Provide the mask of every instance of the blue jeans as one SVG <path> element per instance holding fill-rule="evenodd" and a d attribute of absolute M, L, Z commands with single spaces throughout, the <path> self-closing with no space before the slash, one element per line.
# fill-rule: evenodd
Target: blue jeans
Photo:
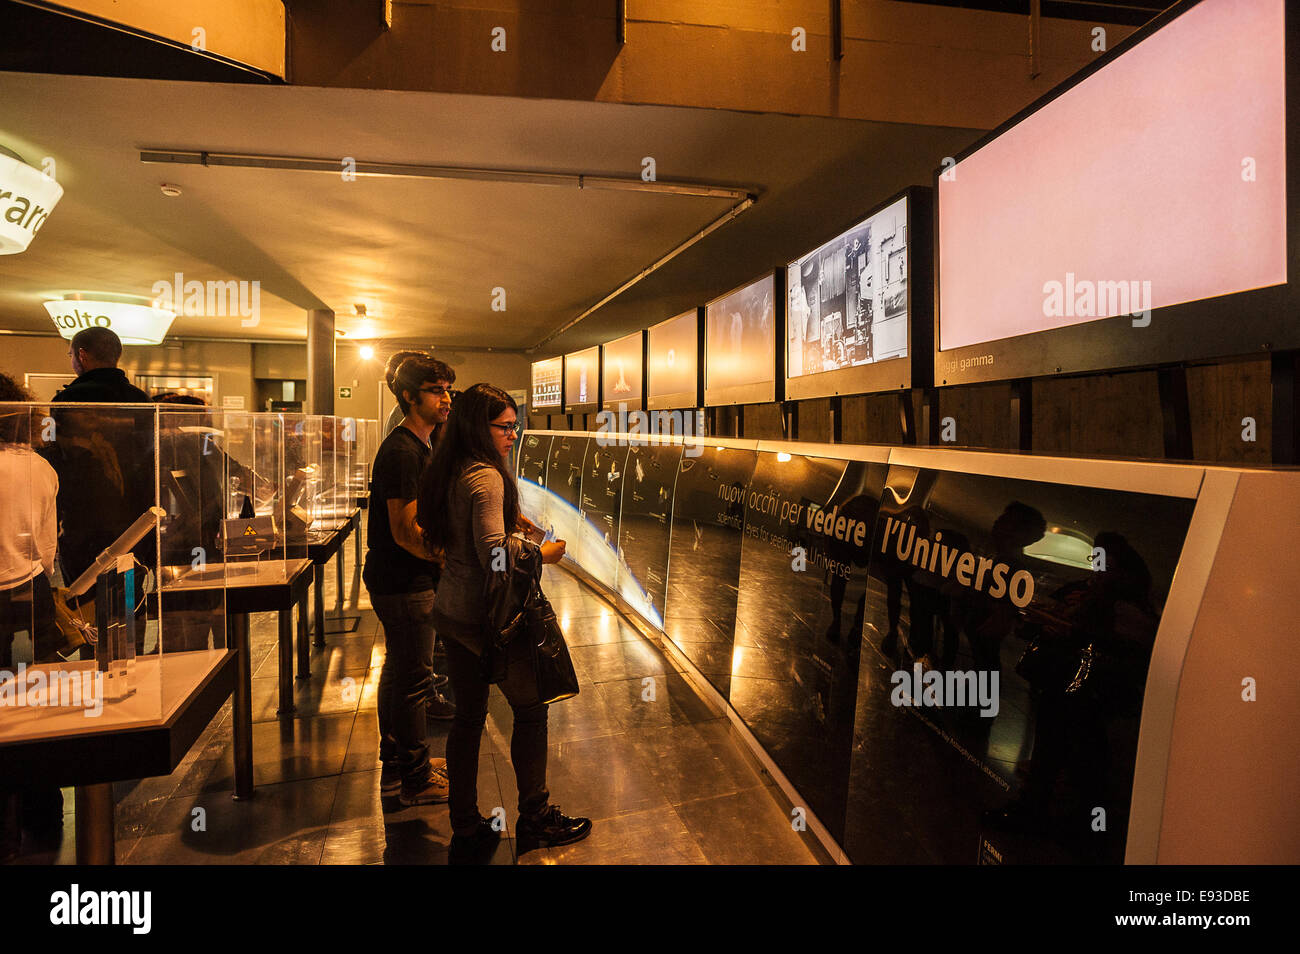
<path fill-rule="evenodd" d="M 428 772 L 429 756 L 426 738 L 426 703 L 432 688 L 432 665 L 434 630 L 431 613 L 434 601 L 434 589 L 404 594 L 371 594 L 371 602 L 384 629 L 386 644 L 386 652 L 379 683 L 377 704 L 380 736 L 380 759 L 385 765 L 396 761 L 403 779 L 417 783 L 423 781 Z"/>

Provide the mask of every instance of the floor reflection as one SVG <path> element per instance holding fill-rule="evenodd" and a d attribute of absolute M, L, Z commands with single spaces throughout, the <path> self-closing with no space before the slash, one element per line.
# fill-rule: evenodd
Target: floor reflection
<path fill-rule="evenodd" d="M 481 812 L 503 809 L 507 828 L 492 857 L 478 860 L 492 864 L 590 864 L 819 863 L 827 859 L 811 834 L 794 832 L 770 781 L 754 767 L 728 722 L 706 705 L 669 659 L 566 573 L 547 567 L 545 591 L 569 611 L 572 654 L 582 682 L 582 694 L 553 707 L 550 722 L 550 786 L 553 800 L 569 813 L 590 815 L 595 822 L 592 837 L 577 845 L 519 853 L 513 834 L 517 793 L 508 754 L 512 713 L 494 689 L 481 752 L 478 785 Z M 328 636 L 326 649 L 313 651 L 311 679 L 294 685 L 298 710 L 294 718 L 275 718 L 276 625 L 273 614 L 254 615 L 251 628 L 256 798 L 246 802 L 232 801 L 233 761 L 228 702 L 170 776 L 115 785 L 118 862 L 128 864 L 448 864 L 451 830 L 445 805 L 406 807 L 379 794 L 378 738 L 373 688 L 383 661 L 384 640 L 375 616 L 364 602 L 356 631 Z M 64 818 L 25 838 L 17 864 L 73 864 L 74 854 L 73 792 L 66 790 Z M 701 620 L 679 628 L 679 635 L 705 646 L 722 642 L 720 631 Z M 429 741 L 433 755 L 444 754 L 447 723 L 430 722 Z M 706 669 L 730 673 L 730 637 L 724 653 L 701 657 Z M 325 603 L 333 607 L 335 575 L 327 571 Z"/>

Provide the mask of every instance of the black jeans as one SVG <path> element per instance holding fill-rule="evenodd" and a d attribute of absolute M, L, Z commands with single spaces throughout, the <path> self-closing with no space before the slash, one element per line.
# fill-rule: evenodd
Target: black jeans
<path fill-rule="evenodd" d="M 449 808 L 453 834 L 469 835 L 475 831 L 480 817 L 477 801 L 477 780 L 480 744 L 485 724 L 489 686 L 482 678 L 479 657 L 455 638 L 445 638 L 449 679 L 454 693 L 457 709 L 448 737 L 446 750 L 447 768 L 450 783 Z M 536 815 L 549 805 L 549 793 L 546 786 L 547 745 L 547 706 L 538 702 L 535 682 L 524 666 L 509 666 L 507 678 L 499 685 L 514 713 L 510 755 L 519 793 L 518 809 L 521 815 Z"/>
<path fill-rule="evenodd" d="M 403 779 L 418 782 L 427 776 L 429 761 L 426 718 L 426 702 L 432 687 L 432 662 L 434 635 L 432 616 L 434 591 L 430 590 L 404 594 L 371 594 L 371 603 L 385 631 L 386 651 L 379 684 L 377 704 L 380 736 L 380 760 L 386 764 L 395 761 L 400 768 Z"/>
<path fill-rule="evenodd" d="M 27 631 L 31 637 L 34 654 L 32 662 L 42 663 L 56 660 L 55 650 L 63 640 L 55 622 L 55 610 L 50 584 L 42 572 L 31 580 L 5 590 L 0 590 L 0 669 L 13 670 L 12 645 L 18 632 Z"/>

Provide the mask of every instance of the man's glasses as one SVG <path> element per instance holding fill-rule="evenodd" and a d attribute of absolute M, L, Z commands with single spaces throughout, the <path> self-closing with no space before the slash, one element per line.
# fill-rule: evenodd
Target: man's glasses
<path fill-rule="evenodd" d="M 432 385 L 419 388 L 420 393 L 427 393 L 439 397 L 445 394 L 454 399 L 459 396 L 460 392 L 454 389 L 445 387 L 438 385 Z"/>
<path fill-rule="evenodd" d="M 516 421 L 509 423 L 489 423 L 490 427 L 496 428 L 501 430 L 503 435 L 513 434 L 517 437 L 521 434 L 523 427 L 522 422 Z"/>

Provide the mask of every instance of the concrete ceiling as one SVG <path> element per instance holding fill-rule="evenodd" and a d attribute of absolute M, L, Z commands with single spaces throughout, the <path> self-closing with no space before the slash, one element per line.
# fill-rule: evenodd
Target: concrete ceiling
<path fill-rule="evenodd" d="M 361 177 L 349 183 L 338 173 L 141 163 L 142 148 L 291 156 L 381 162 L 639 177 L 643 156 L 655 157 L 659 181 L 707 183 L 753 191 L 760 199 L 746 212 L 538 352 L 553 353 L 610 339 L 708 298 L 814 245 L 901 186 L 928 180 L 929 169 L 978 135 L 977 131 L 679 108 L 385 91 L 256 86 L 0 73 L 0 142 L 37 166 L 52 156 L 65 195 L 25 254 L 0 257 L 0 329 L 51 332 L 41 301 L 73 290 L 149 296 L 154 283 L 182 272 L 185 279 L 259 281 L 262 311 L 256 328 L 241 327 L 239 315 L 179 317 L 171 333 L 197 337 L 304 338 L 306 308 L 330 307 L 350 339 L 415 339 L 452 347 L 531 348 L 730 208 L 732 200 L 503 182 Z M 506 311 L 492 311 L 493 288 L 505 288 Z M 162 182 L 180 186 L 180 197 L 164 197 Z M 356 303 L 366 304 L 366 319 L 354 316 Z"/>

